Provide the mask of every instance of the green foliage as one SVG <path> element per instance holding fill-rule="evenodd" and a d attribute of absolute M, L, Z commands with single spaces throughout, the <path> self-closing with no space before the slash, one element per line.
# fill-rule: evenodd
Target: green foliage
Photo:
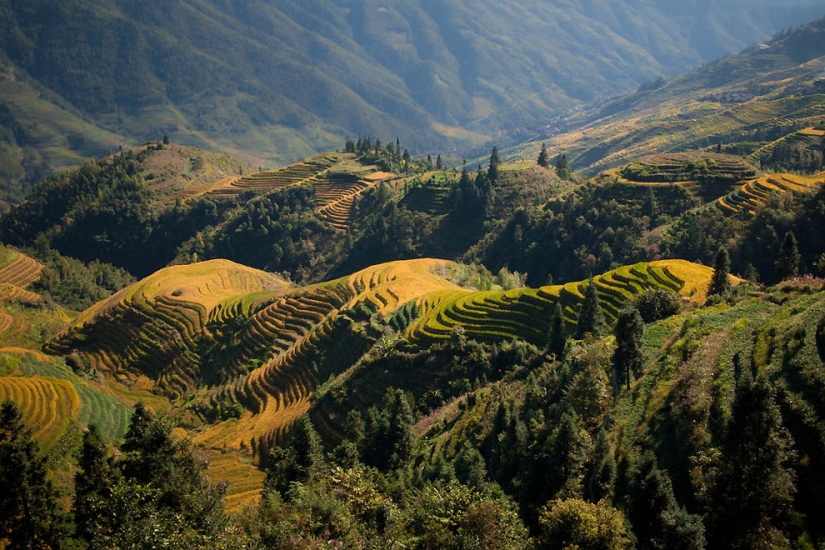
<path fill-rule="evenodd" d="M 47 247 L 45 249 L 35 248 L 32 254 L 45 265 L 39 278 L 32 286 L 32 290 L 52 299 L 63 306 L 72 310 L 81 311 L 102 300 L 121 289 L 135 282 L 135 278 L 123 269 L 95 260 L 87 264 L 73 258 L 63 256 L 58 252 Z"/>
<path fill-rule="evenodd" d="M 702 550 L 705 546 L 704 527 L 699 516 L 692 515 L 677 504 L 670 479 L 666 471 L 659 469 L 653 456 L 645 455 L 631 482 L 629 493 L 629 508 L 628 517 L 638 542 L 637 546 L 640 550 L 657 549 Z"/>
<path fill-rule="evenodd" d="M 783 280 L 795 277 L 798 273 L 800 258 L 796 239 L 793 232 L 789 231 L 784 238 L 775 263 L 775 270 L 776 276 L 779 280 Z"/>
<path fill-rule="evenodd" d="M 730 259 L 728 251 L 725 247 L 720 247 L 714 261 L 714 270 L 708 290 L 708 296 L 725 296 L 729 293 L 731 288 L 730 277 Z"/>
<path fill-rule="evenodd" d="M 639 295 L 635 302 L 634 306 L 639 312 L 645 323 L 652 323 L 678 314 L 682 308 L 682 304 L 678 295 L 672 292 L 656 288 L 658 289 L 647 289 Z"/>
<path fill-rule="evenodd" d="M 537 165 L 544 168 L 548 168 L 550 164 L 549 155 L 546 148 L 546 144 L 542 143 L 541 149 L 539 154 L 537 158 Z"/>
<path fill-rule="evenodd" d="M 548 352 L 555 355 L 559 359 L 563 357 L 567 340 L 565 325 L 560 302 L 556 302 L 549 324 L 548 345 Z"/>
<path fill-rule="evenodd" d="M 58 504 L 58 494 L 48 476 L 46 459 L 40 452 L 37 442 L 33 440 L 31 430 L 24 427 L 20 410 L 13 402 L 5 399 L 0 406 L 0 539 L 8 541 L 6 547 L 11 549 L 24 548 L 56 548 L 62 538 L 68 534 L 64 516 Z"/>
<path fill-rule="evenodd" d="M 786 536 L 790 510 L 796 490 L 794 473 L 792 466 L 795 456 L 790 435 L 782 425 L 782 416 L 775 402 L 774 392 L 764 378 L 754 381 L 744 378 L 738 386 L 723 450 L 724 458 L 715 482 L 712 504 L 711 533 L 714 548 L 748 548 L 772 546 L 788 546 Z"/>
<path fill-rule="evenodd" d="M 304 483 L 318 478 L 323 473 L 324 459 L 320 440 L 308 416 L 305 415 L 299 418 L 291 432 L 291 438 L 288 446 L 280 446 L 270 453 L 267 466 L 267 475 L 264 485 L 266 491 L 277 491 L 285 495 L 293 482 Z"/>
<path fill-rule="evenodd" d="M 584 550 L 616 550 L 633 548 L 632 539 L 624 520 L 622 513 L 604 502 L 592 503 L 579 499 L 566 499 L 552 501 L 543 509 L 539 520 L 542 533 L 537 546 L 540 550 L 565 550 L 573 548 Z"/>
<path fill-rule="evenodd" d="M 589 333 L 598 338 L 604 335 L 607 330 L 607 326 L 596 289 L 595 283 L 591 280 L 587 285 L 584 292 L 584 297 L 577 321 L 576 326 L 576 336 L 579 340 Z"/>
<path fill-rule="evenodd" d="M 636 378 L 640 377 L 643 365 L 642 343 L 644 336 L 644 323 L 637 309 L 626 309 L 620 313 L 615 323 L 614 332 L 616 339 L 616 350 L 613 358 L 618 380 L 626 385 L 627 389 L 630 389 L 631 377 Z"/>

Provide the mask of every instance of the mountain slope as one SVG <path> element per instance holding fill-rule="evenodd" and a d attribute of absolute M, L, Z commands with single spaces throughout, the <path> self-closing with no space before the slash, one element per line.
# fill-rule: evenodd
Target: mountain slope
<path fill-rule="evenodd" d="M 658 75 L 670 75 L 763 39 L 789 24 L 797 24 L 822 12 L 823 0 L 786 2 L 780 7 L 743 0 L 705 6 L 652 5 L 641 1 L 560 3 L 541 0 L 518 2 L 419 0 L 412 2 L 255 1 L 246 3 L 193 0 L 138 5 L 120 0 L 39 0 L 22 4 L 5 0 L 0 3 L 0 52 L 12 62 L 21 76 L 27 74 L 72 106 L 94 125 L 135 140 L 155 139 L 168 132 L 176 141 L 239 153 L 255 165 L 297 160 L 360 132 L 389 137 L 404 135 L 414 151 L 477 144 L 502 129 L 528 125 L 576 104 L 629 90 Z"/>
<path fill-rule="evenodd" d="M 754 46 L 739 54 L 730 56 L 690 73 L 668 80 L 658 80 L 642 86 L 638 92 L 624 96 L 614 101 L 554 122 L 542 131 L 560 135 L 542 138 L 514 149 L 514 153 L 534 155 L 543 141 L 553 150 L 565 151 L 573 168 L 594 174 L 654 153 L 688 151 L 719 144 L 723 147 L 759 142 L 763 145 L 801 129 L 819 125 L 823 116 L 822 99 L 825 89 L 822 76 L 825 69 L 825 19 L 821 18 L 803 26 L 783 32 L 768 43 Z"/>

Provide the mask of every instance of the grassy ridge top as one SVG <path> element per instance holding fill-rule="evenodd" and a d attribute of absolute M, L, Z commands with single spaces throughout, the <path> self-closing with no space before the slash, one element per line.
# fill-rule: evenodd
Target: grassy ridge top
<path fill-rule="evenodd" d="M 98 315 L 106 315 L 110 309 L 122 302 L 143 301 L 155 301 L 161 297 L 176 302 L 196 304 L 203 307 L 208 316 L 221 302 L 236 297 L 267 291 L 274 291 L 287 288 L 290 284 L 280 277 L 263 271 L 243 266 L 227 260 L 217 259 L 188 265 L 172 266 L 161 270 L 126 288 L 83 312 L 76 322 L 76 326 L 82 326 Z"/>

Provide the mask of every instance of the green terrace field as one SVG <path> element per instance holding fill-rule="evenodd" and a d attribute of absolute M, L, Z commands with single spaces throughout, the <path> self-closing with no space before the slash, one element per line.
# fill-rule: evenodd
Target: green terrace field
<path fill-rule="evenodd" d="M 407 329 L 407 337 L 423 346 L 449 338 L 457 327 L 461 326 L 469 338 L 491 341 L 519 338 L 540 345 L 546 341 L 551 313 L 556 303 L 561 303 L 568 328 L 572 333 L 582 303 L 585 281 L 534 289 L 518 289 L 494 292 L 442 292 L 422 299 L 421 309 L 427 312 Z M 593 278 L 606 318 L 610 321 L 615 319 L 619 311 L 630 304 L 634 298 L 648 288 L 662 288 L 697 301 L 704 300 L 712 269 L 679 260 L 670 260 L 626 266 Z"/>
<path fill-rule="evenodd" d="M 638 193 L 646 192 L 647 188 L 678 185 L 703 204 L 707 204 L 733 191 L 743 182 L 754 178 L 758 172 L 754 167 L 737 156 L 703 152 L 698 153 L 679 153 L 655 155 L 606 172 L 594 181 L 615 182 L 629 185 L 628 190 L 633 189 Z"/>
<path fill-rule="evenodd" d="M 223 260 L 214 260 L 195 264 L 165 268 L 84 311 L 74 324 L 46 348 L 50 354 L 63 355 L 76 349 L 82 361 L 95 370 L 106 373 L 122 382 L 132 383 L 142 374 L 149 373 L 161 391 L 173 398 L 180 397 L 195 387 L 200 376 L 195 341 L 204 330 L 211 315 L 223 315 L 237 307 L 237 297 L 265 292 L 277 292 L 289 285 L 281 278 Z M 251 302 L 241 300 L 240 308 L 251 307 Z"/>
<path fill-rule="evenodd" d="M 753 215 L 757 208 L 766 204 L 771 197 L 787 194 L 814 193 L 825 183 L 825 174 L 820 174 L 813 176 L 803 176 L 791 174 L 770 174 L 746 182 L 734 191 L 723 197 L 719 198 L 716 204 L 722 211 L 735 214 Z"/>

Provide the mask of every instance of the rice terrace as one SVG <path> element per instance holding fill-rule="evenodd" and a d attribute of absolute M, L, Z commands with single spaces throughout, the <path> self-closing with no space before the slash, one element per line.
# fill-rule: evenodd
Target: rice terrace
<path fill-rule="evenodd" d="M 494 550 L 825 549 L 825 17 L 825 0 L 707 2 L 680 6 L 659 2 L 566 3 L 554 0 L 400 3 L 181 0 L 136 6 L 110 1 L 65 0 L 60 6 L 4 4 L 0 48 L 0 548 L 68 548 Z"/>

